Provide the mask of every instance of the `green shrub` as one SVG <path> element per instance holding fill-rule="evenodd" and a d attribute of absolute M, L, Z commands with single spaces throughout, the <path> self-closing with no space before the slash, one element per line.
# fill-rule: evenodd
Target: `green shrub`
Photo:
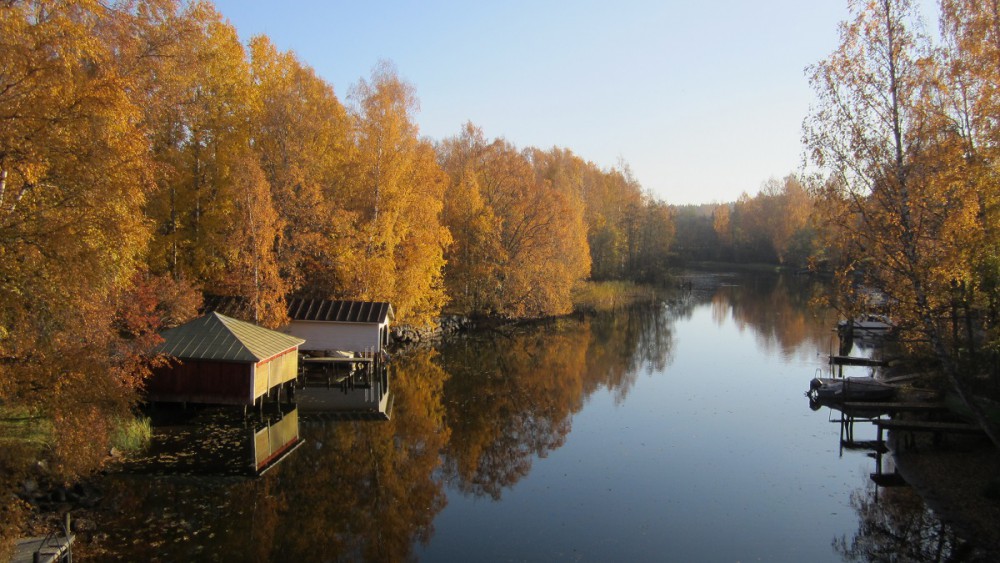
<path fill-rule="evenodd" d="M 146 447 L 150 441 L 152 433 L 150 418 L 141 416 L 128 419 L 119 419 L 114 422 L 114 427 L 111 437 L 111 444 L 113 447 L 126 452 L 133 452 L 140 451 Z"/>

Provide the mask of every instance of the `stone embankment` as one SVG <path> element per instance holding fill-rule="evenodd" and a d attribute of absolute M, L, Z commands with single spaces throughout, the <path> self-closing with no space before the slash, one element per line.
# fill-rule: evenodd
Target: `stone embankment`
<path fill-rule="evenodd" d="M 410 325 L 397 325 L 392 327 L 392 338 L 396 344 L 407 345 L 431 342 L 442 337 L 443 335 L 456 333 L 465 330 L 470 326 L 471 322 L 466 316 L 441 316 L 436 322 L 430 325 L 418 327 Z"/>

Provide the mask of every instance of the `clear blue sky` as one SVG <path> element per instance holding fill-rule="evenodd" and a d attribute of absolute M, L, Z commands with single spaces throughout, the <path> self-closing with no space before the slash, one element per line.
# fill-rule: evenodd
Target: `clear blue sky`
<path fill-rule="evenodd" d="M 837 24 L 848 16 L 846 0 L 719 0 L 708 2 L 671 0 L 459 1 L 431 0 L 396 1 L 218 0 L 216 6 L 246 40 L 257 34 L 267 34 L 280 50 L 291 50 L 333 86 L 343 103 L 350 88 L 382 59 L 394 62 L 401 78 L 414 85 L 422 107 L 416 117 L 422 135 L 438 140 L 455 135 L 467 120 L 481 127 L 488 138 L 503 137 L 520 148 L 562 146 L 606 169 L 626 161 L 641 184 L 657 197 L 673 204 L 733 201 L 743 192 L 756 193 L 763 182 L 801 169 L 801 124 L 814 98 L 803 69 L 826 56 L 837 46 Z"/>

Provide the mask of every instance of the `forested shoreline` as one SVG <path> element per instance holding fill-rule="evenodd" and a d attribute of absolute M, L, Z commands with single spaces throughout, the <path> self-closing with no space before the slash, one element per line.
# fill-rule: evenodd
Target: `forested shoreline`
<path fill-rule="evenodd" d="M 562 148 L 519 148 L 468 123 L 450 139 L 422 138 L 414 118 L 418 105 L 415 88 L 401 79 L 390 62 L 381 62 L 343 96 L 292 53 L 279 51 L 265 35 L 241 43 L 237 31 L 209 2 L 80 0 L 75 2 L 13 1 L 0 5 L 0 354 L 0 398 L 5 406 L 51 422 L 54 441 L 46 455 L 60 479 L 71 479 L 101 464 L 116 420 L 129 419 L 154 360 L 147 356 L 161 331 L 194 317 L 205 294 L 237 297 L 247 305 L 247 320 L 272 328 L 285 323 L 285 297 L 391 301 L 398 322 L 420 326 L 447 312 L 513 319 L 553 316 L 571 312 L 571 292 L 584 280 L 662 281 L 674 231 L 669 206 L 645 192 L 626 166 L 606 170 Z"/>
<path fill-rule="evenodd" d="M 1000 12 L 995 1 L 942 0 L 940 39 L 930 39 L 908 0 L 852 3 L 838 50 L 807 71 L 818 100 L 804 127 L 805 150 L 820 174 L 768 180 L 758 194 L 702 206 L 672 206 L 643 189 L 626 164 L 604 169 L 564 148 L 519 148 L 502 137 L 490 138 L 471 121 L 446 140 L 423 138 L 416 124 L 417 93 L 387 61 L 339 95 L 304 62 L 260 35 L 245 43 L 211 3 L 158 0 L 56 2 L 10 0 L 0 4 L 0 405 L 52 425 L 43 456 L 57 479 L 70 481 L 103 464 L 117 421 L 131 417 L 155 358 L 147 357 L 160 331 L 194 317 L 205 294 L 236 296 L 248 304 L 248 320 L 271 328 L 284 324 L 286 296 L 391 301 L 401 323 L 425 325 L 444 312 L 511 319 L 549 317 L 571 312 L 573 290 L 588 281 L 664 282 L 671 266 L 684 261 L 764 262 L 835 273 L 839 288 L 832 303 L 848 317 L 868 307 L 862 287 L 885 295 L 912 354 L 930 359 L 970 406 L 976 395 L 996 395 L 1000 305 L 1000 193 L 996 175 L 1000 103 Z M 37 444 L 7 450 L 0 466 L 16 478 L 24 458 L 37 455 Z M 977 407 L 977 419 L 990 429 L 986 412 Z"/>

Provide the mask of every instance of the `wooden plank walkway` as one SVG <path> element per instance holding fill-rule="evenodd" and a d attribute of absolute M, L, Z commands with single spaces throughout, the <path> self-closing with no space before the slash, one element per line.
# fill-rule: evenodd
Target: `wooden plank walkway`
<path fill-rule="evenodd" d="M 910 412 L 942 412 L 948 410 L 947 406 L 943 403 L 931 402 L 845 402 L 842 406 L 846 409 L 850 409 L 879 411 L 887 413 Z"/>
<path fill-rule="evenodd" d="M 311 357 L 307 358 L 302 358 L 302 363 L 331 364 L 340 364 L 363 363 L 371 363 L 375 360 L 371 357 L 353 357 L 349 358 L 339 357 Z"/>
<path fill-rule="evenodd" d="M 919 432 L 975 434 L 984 432 L 980 426 L 974 424 L 947 422 L 914 421 L 906 420 L 882 420 L 881 419 L 872 421 L 879 429 L 880 433 L 883 429 L 892 430 Z"/>
<path fill-rule="evenodd" d="M 884 431 L 889 430 L 909 433 L 907 438 L 897 442 L 897 447 L 903 448 L 905 444 L 914 444 L 912 433 L 919 432 L 928 432 L 934 434 L 934 444 L 939 443 L 946 434 L 962 434 L 969 435 L 985 433 L 980 426 L 973 424 L 949 422 L 940 422 L 905 420 L 891 420 L 877 419 L 870 421 L 877 426 L 877 440 L 882 444 Z"/>
<path fill-rule="evenodd" d="M 63 536 L 53 536 L 26 538 L 18 540 L 10 563 L 54 563 L 63 559 L 69 554 L 71 545 L 75 540 L 75 535 L 71 534 L 68 538 Z"/>
<path fill-rule="evenodd" d="M 886 361 L 868 358 L 847 356 L 831 355 L 829 361 L 830 365 L 867 366 L 877 367 L 887 365 Z"/>

